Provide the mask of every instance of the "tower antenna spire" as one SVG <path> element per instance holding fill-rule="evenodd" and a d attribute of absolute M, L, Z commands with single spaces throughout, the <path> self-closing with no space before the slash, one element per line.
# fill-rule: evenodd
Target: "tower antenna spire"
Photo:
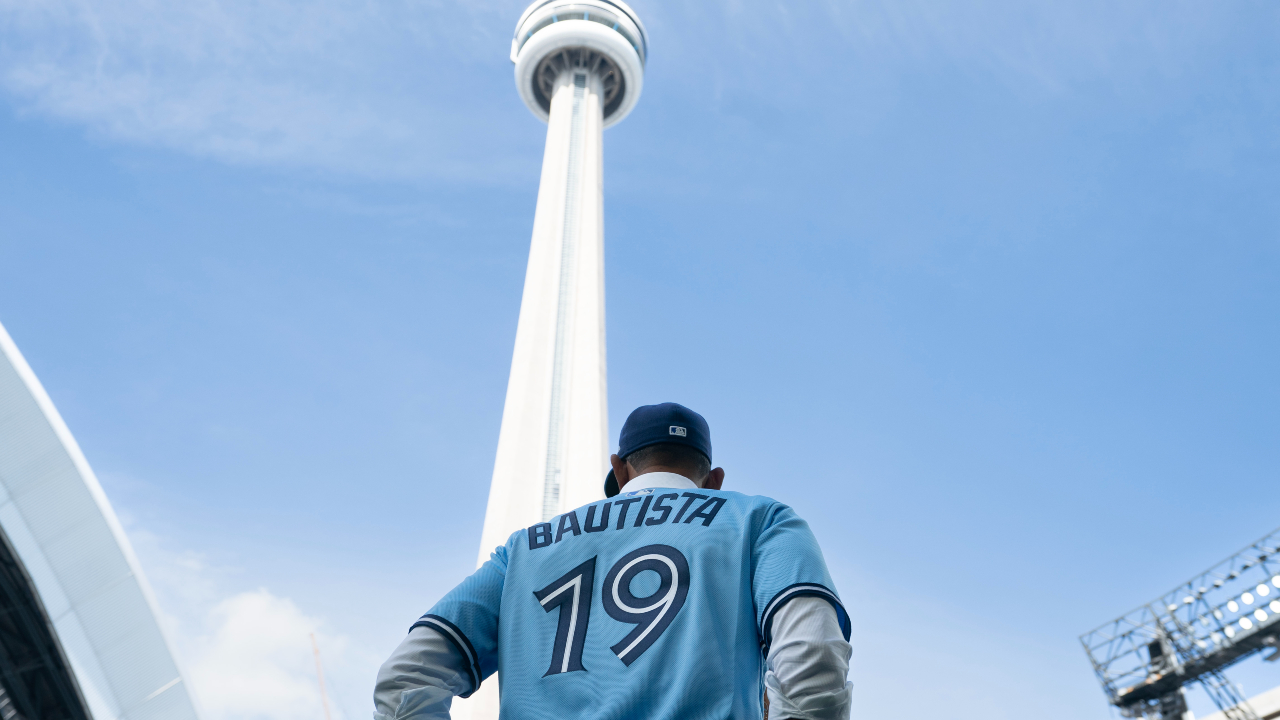
<path fill-rule="evenodd" d="M 321 662 L 318 646 L 314 631 L 310 636 L 318 676 L 320 693 L 325 716 L 325 720 L 332 720 L 325 684 L 323 669 Z"/>

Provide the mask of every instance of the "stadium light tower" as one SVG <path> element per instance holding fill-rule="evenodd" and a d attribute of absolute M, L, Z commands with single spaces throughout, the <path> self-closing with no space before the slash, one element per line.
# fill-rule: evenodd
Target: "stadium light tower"
<path fill-rule="evenodd" d="M 1181 720 L 1187 710 L 1182 688 L 1199 682 L 1228 720 L 1258 720 L 1257 714 L 1222 673 L 1224 669 L 1252 655 L 1272 650 L 1269 662 L 1280 657 L 1277 647 L 1280 636 L 1280 528 L 1151 602 L 1080 637 L 1110 703 L 1120 709 L 1123 717 Z"/>
<path fill-rule="evenodd" d="M 608 454 L 604 303 L 602 130 L 626 118 L 640 97 L 647 51 L 646 31 L 637 15 L 621 0 L 537 0 L 524 11 L 516 26 L 510 49 L 518 92 L 529 110 L 548 126 L 528 264 L 505 403 L 479 555 L 480 564 L 515 531 L 600 498 Z M 497 717 L 497 683 L 491 681 L 457 709 L 478 719 Z"/>

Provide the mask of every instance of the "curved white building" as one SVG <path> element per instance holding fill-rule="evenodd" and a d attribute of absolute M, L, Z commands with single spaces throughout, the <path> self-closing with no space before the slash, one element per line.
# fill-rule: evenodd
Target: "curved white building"
<path fill-rule="evenodd" d="M 531 245 L 504 411 L 479 556 L 480 564 L 515 531 L 602 497 L 609 456 L 604 301 L 602 131 L 630 114 L 641 93 L 648 50 L 646 30 L 636 14 L 621 0 L 538 0 L 525 10 L 516 26 L 510 50 L 518 93 L 532 113 L 548 125 Z M 460 713 L 484 720 L 498 717 L 497 683 L 488 680 L 469 700 L 455 704 Z"/>
<path fill-rule="evenodd" d="M 0 719 L 9 720 L 198 720 L 197 711 L 158 621 L 154 601 L 128 541 L 97 480 L 61 417 L 6 331 L 0 325 Z"/>

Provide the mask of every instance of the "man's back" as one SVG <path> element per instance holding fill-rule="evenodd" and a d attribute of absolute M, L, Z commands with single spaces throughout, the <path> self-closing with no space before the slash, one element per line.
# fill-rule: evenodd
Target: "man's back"
<path fill-rule="evenodd" d="M 816 541 L 807 525 L 788 507 L 768 498 L 722 491 L 725 469 L 713 466 L 709 426 L 701 415 L 675 402 L 638 407 L 623 425 L 600 500 L 514 534 L 485 564 L 418 620 L 380 671 L 374 694 L 375 720 L 447 720 L 452 696 L 470 696 L 485 678 L 500 670 L 500 715 L 505 720 L 564 718 L 600 720 L 758 720 L 765 696 L 774 719 L 848 720 L 851 695 L 848 673 L 850 621 L 835 592 Z"/>
<path fill-rule="evenodd" d="M 765 662 L 773 612 L 791 598 L 810 596 L 828 601 L 835 609 L 845 640 L 850 623 L 836 596 L 819 549 L 808 526 L 790 508 L 768 498 L 715 490 L 649 487 L 597 502 L 514 534 L 479 571 L 443 599 L 417 623 L 453 638 L 470 660 L 472 680 L 500 669 L 502 718 L 759 718 Z"/>

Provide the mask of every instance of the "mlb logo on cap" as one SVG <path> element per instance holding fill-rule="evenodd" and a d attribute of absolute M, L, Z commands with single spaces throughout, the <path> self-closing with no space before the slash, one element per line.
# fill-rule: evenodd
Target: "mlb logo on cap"
<path fill-rule="evenodd" d="M 669 435 L 683 437 L 687 437 L 687 430 L 685 427 L 675 426 L 669 426 Z"/>

